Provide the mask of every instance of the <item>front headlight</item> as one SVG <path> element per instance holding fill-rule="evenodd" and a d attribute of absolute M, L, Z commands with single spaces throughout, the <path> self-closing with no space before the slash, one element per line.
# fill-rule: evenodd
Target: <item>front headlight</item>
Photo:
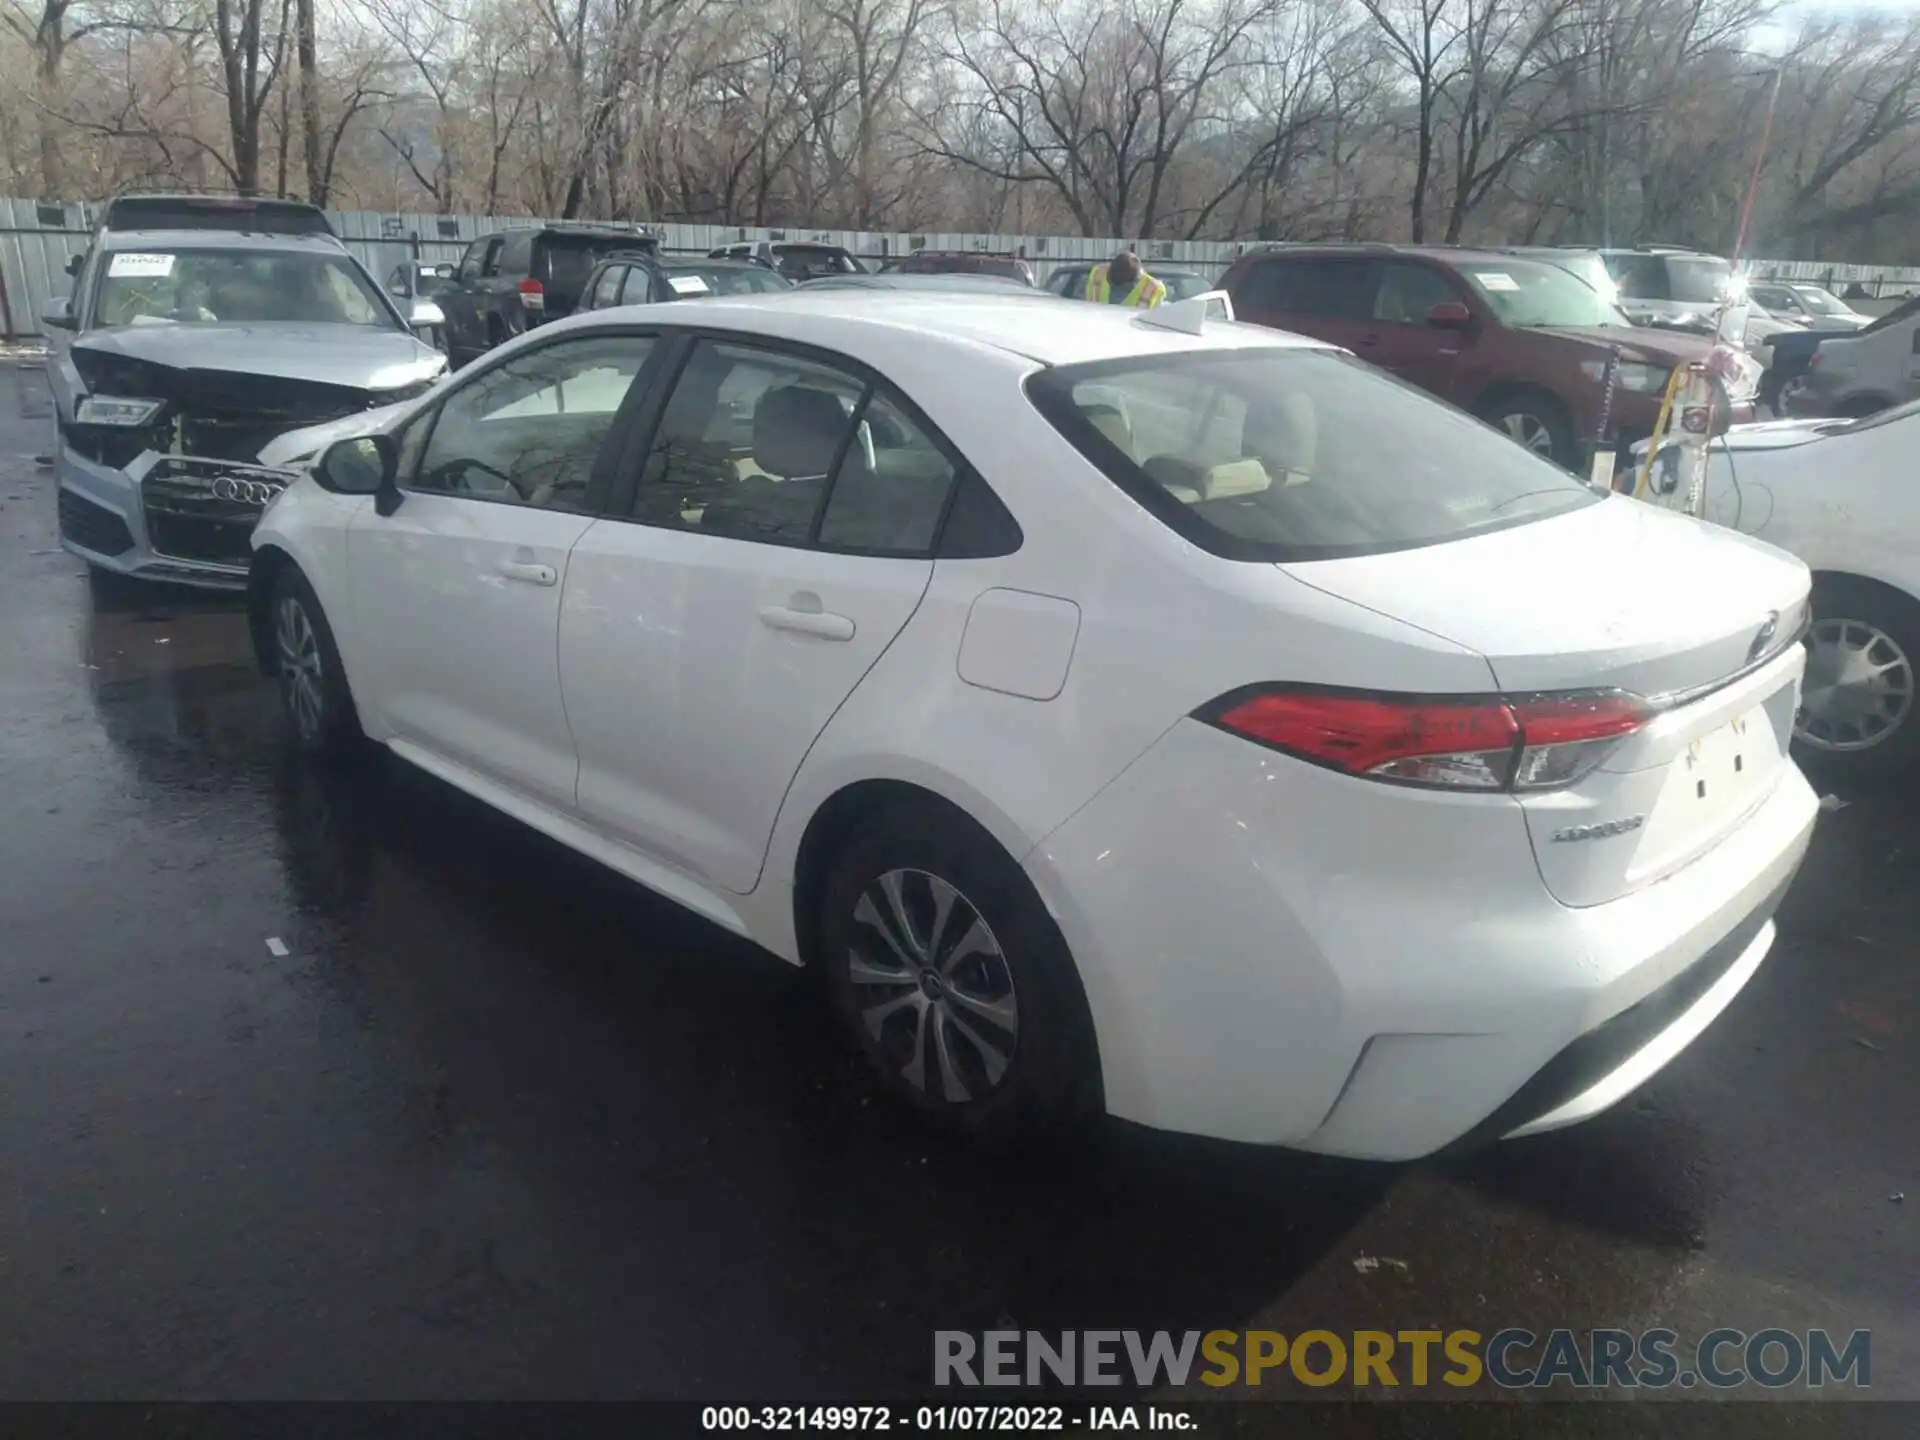
<path fill-rule="evenodd" d="M 1616 369 L 1616 383 L 1620 388 L 1637 393 L 1663 393 L 1672 372 L 1667 368 L 1643 362 L 1622 360 Z M 1601 360 L 1590 360 L 1581 362 L 1581 371 L 1591 380 L 1604 383 L 1608 362 Z"/>
<path fill-rule="evenodd" d="M 111 396 L 91 395 L 80 399 L 77 405 L 75 418 L 78 423 L 105 426 L 138 427 L 152 422 L 164 407 L 165 401 Z"/>

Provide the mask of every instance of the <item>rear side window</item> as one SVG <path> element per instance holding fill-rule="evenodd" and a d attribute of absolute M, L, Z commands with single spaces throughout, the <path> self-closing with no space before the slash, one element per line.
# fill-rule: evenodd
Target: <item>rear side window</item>
<path fill-rule="evenodd" d="M 1372 319 L 1381 266 L 1374 262 L 1351 260 L 1273 260 L 1257 266 L 1240 288 L 1247 309 L 1321 318 Z"/>
<path fill-rule="evenodd" d="M 510 276 L 532 275 L 533 249 L 532 238 L 524 233 L 506 238 L 499 256 L 498 269 Z"/>
<path fill-rule="evenodd" d="M 1600 499 L 1580 481 L 1475 420 L 1349 358 L 1322 351 L 1262 349 L 1160 356 L 1041 371 L 1028 381 L 1029 395 L 1045 416 L 1094 464 L 1172 529 L 1218 556 L 1249 561 L 1296 562 L 1380 553 L 1465 538 L 1581 508 Z"/>

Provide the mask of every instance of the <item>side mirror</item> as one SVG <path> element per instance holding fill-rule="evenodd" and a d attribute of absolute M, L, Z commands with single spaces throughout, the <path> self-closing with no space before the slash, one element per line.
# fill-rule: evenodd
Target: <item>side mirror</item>
<path fill-rule="evenodd" d="M 69 256 L 64 267 L 66 275 L 77 277 L 85 265 L 87 258 L 85 252 Z"/>
<path fill-rule="evenodd" d="M 314 469 L 315 478 L 326 489 L 342 495 L 396 495 L 397 448 L 392 436 L 377 434 L 343 439 L 334 442 L 323 451 Z"/>
<path fill-rule="evenodd" d="M 71 301 L 66 297 L 51 297 L 43 304 L 40 315 L 41 323 L 49 329 L 73 331 L 78 329 L 77 321 L 72 311 Z"/>
<path fill-rule="evenodd" d="M 445 313 L 436 302 L 426 299 L 416 299 L 409 312 L 409 325 L 416 330 L 431 329 L 445 325 L 446 320 Z"/>
<path fill-rule="evenodd" d="M 1434 305 L 1427 314 L 1426 323 L 1429 327 L 1457 331 L 1469 329 L 1473 323 L 1471 312 L 1464 303 L 1457 301 L 1443 301 Z"/>

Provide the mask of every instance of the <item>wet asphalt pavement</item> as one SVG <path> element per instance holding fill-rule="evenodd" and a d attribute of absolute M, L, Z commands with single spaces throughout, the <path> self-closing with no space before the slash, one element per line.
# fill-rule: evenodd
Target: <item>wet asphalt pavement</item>
<path fill-rule="evenodd" d="M 865 1082 L 803 976 L 393 761 L 334 776 L 306 773 L 282 744 L 273 693 L 248 664 L 243 619 L 231 602 L 160 590 L 95 589 L 55 546 L 44 398 L 31 371 L 0 370 L 0 1398 L 855 1398 L 920 1390 L 935 1328 L 1469 1328 L 1626 1326 L 1872 1329 L 1875 1392 L 1920 1399 L 1920 1111 L 1918 789 L 1854 793 L 1822 825 L 1770 959 L 1724 1018 L 1637 1098 L 1593 1124 L 1460 1160 L 1393 1169 L 1204 1144 L 1117 1128 L 1086 1154 L 991 1159 L 925 1137 Z M 1579 1433 L 1584 1407 L 1558 1406 L 1528 1433 Z M 1794 1433 L 1858 1433 L 1829 1407 Z"/>

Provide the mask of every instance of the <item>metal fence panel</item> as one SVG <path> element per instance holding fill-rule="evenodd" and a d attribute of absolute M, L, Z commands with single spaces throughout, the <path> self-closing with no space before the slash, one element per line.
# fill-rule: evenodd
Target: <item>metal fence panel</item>
<path fill-rule="evenodd" d="M 1217 275 L 1250 246 L 1246 242 L 1127 240 L 1116 237 L 930 232 L 856 232 L 803 227 L 759 227 L 670 223 L 649 226 L 669 254 L 702 255 L 723 245 L 754 240 L 808 241 L 841 245 L 871 263 L 925 249 L 1025 253 L 1042 282 L 1061 264 L 1105 260 L 1131 242 L 1151 267 L 1156 261 Z M 97 206 L 0 198 L 0 316 L 8 339 L 41 335 L 40 312 L 47 299 L 72 293 L 67 260 L 87 249 Z M 456 262 L 470 241 L 499 228 L 545 223 L 530 217 L 332 211 L 328 217 L 345 242 L 379 280 L 413 255 L 435 263 Z M 1920 289 L 1920 267 L 1886 267 L 1819 262 L 1759 260 L 1752 263 L 1756 274 L 1842 286 L 1859 282 L 1882 298 Z"/>

